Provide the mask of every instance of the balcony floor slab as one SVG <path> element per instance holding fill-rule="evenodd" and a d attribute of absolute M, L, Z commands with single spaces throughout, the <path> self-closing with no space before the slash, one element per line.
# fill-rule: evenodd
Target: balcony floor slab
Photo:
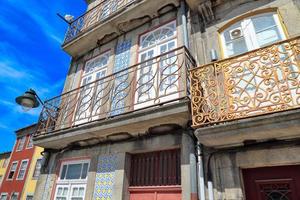
<path fill-rule="evenodd" d="M 249 118 L 227 122 L 225 122 L 222 124 L 214 125 L 207 127 L 198 128 L 195 132 L 196 137 L 200 142 L 206 146 L 216 148 L 221 148 L 233 146 L 239 146 L 244 144 L 244 141 L 251 140 L 259 141 L 263 141 L 275 139 L 291 139 L 300 137 L 300 109 L 286 111 L 270 114 Z"/>
<path fill-rule="evenodd" d="M 75 142 L 82 141 L 95 138 L 101 140 L 105 140 L 110 135 L 120 133 L 128 133 L 133 136 L 136 136 L 144 134 L 149 130 L 149 128 L 165 124 L 176 124 L 185 127 L 190 119 L 189 108 L 189 100 L 187 99 L 179 102 L 175 102 L 130 113 L 118 116 L 111 118 L 88 123 L 87 124 L 62 130 L 55 132 L 51 132 L 46 135 L 42 135 L 34 137 L 34 143 L 36 146 L 40 146 L 44 148 L 61 149 Z"/>

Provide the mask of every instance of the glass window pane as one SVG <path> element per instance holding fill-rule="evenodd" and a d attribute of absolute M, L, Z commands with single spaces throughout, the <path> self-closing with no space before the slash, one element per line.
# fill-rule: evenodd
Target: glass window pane
<path fill-rule="evenodd" d="M 66 186 L 63 190 L 63 194 L 61 195 L 66 196 L 68 192 L 68 188 Z"/>
<path fill-rule="evenodd" d="M 80 177 L 81 172 L 82 164 L 70 164 L 69 163 L 67 172 L 66 177 L 66 179 L 79 179 Z"/>
<path fill-rule="evenodd" d="M 63 165 L 63 168 L 61 174 L 60 179 L 64 179 L 65 177 L 67 166 L 68 165 Z"/>
<path fill-rule="evenodd" d="M 7 200 L 7 194 L 1 194 L 0 200 Z"/>
<path fill-rule="evenodd" d="M 244 39 L 242 38 L 243 39 L 238 39 L 226 44 L 226 51 L 228 56 L 236 55 L 239 54 L 247 52 L 248 50 Z"/>
<path fill-rule="evenodd" d="M 17 149 L 19 151 L 23 149 L 26 139 L 26 136 L 24 136 L 19 139 L 19 143 Z"/>
<path fill-rule="evenodd" d="M 84 163 L 82 171 L 81 179 L 85 179 L 87 177 L 88 169 L 88 163 Z"/>
<path fill-rule="evenodd" d="M 258 16 L 260 17 L 255 17 L 251 19 L 253 23 L 256 33 L 257 32 L 261 31 L 267 28 L 269 28 L 276 25 L 273 15 L 274 14 L 268 14 L 270 15 Z"/>
<path fill-rule="evenodd" d="M 257 40 L 259 44 L 260 47 L 266 45 L 271 44 L 277 41 L 280 41 L 281 39 L 281 37 L 277 27 L 274 27 L 263 31 L 256 34 Z"/>

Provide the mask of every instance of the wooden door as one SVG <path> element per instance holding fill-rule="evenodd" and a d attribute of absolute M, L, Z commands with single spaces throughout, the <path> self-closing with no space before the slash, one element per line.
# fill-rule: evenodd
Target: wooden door
<path fill-rule="evenodd" d="M 181 200 L 181 182 L 180 159 L 180 149 L 175 149 L 171 150 L 143 153 L 131 155 L 131 159 L 130 184 L 129 190 L 130 196 L 130 200 Z"/>
<path fill-rule="evenodd" d="M 242 170 L 245 188 L 246 200 L 300 200 L 300 165 L 296 165 L 294 166 L 287 166 L 269 167 L 246 169 Z"/>

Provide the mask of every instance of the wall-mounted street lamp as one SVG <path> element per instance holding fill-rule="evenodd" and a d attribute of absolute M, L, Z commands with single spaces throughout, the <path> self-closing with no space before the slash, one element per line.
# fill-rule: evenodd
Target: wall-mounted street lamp
<path fill-rule="evenodd" d="M 29 90 L 24 93 L 24 94 L 20 96 L 15 99 L 16 103 L 22 106 L 23 110 L 27 111 L 31 109 L 31 108 L 35 108 L 39 106 L 41 102 L 42 105 L 44 105 L 44 104 L 41 100 L 37 94 L 33 89 L 29 89 Z"/>

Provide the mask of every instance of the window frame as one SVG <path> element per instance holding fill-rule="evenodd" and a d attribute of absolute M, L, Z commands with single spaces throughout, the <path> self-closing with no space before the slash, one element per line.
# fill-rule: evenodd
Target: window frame
<path fill-rule="evenodd" d="M 18 200 L 19 194 L 18 192 L 12 192 L 10 196 L 10 200 L 12 200 L 12 196 L 15 195 L 16 195 L 16 199 Z"/>
<path fill-rule="evenodd" d="M 2 196 L 5 195 L 6 196 L 5 200 L 8 200 L 9 196 L 8 193 L 4 192 L 0 194 L 0 200 L 1 200 Z"/>
<path fill-rule="evenodd" d="M 91 160 L 89 159 L 79 159 L 81 160 L 77 160 L 65 161 L 61 162 L 57 180 L 56 183 L 54 199 L 58 198 L 57 197 L 57 194 L 59 187 L 67 187 L 68 189 L 67 193 L 66 200 L 68 200 L 72 198 L 71 191 L 73 187 L 84 187 L 84 194 L 83 199 L 85 198 L 88 180 L 90 164 Z M 81 174 L 79 175 L 82 175 L 82 170 L 85 163 L 89 164 L 88 165 L 87 169 L 87 173 L 85 179 L 61 179 L 61 176 L 63 169 L 64 166 L 67 165 L 66 174 L 67 176 L 68 166 L 68 165 L 75 164 L 82 164 Z"/>
<path fill-rule="evenodd" d="M 38 179 L 39 175 L 40 177 L 42 165 L 42 159 L 44 158 L 38 158 L 36 161 L 33 173 L 32 178 L 33 179 Z M 41 165 L 40 169 L 39 174 L 37 177 L 36 174 L 37 165 L 39 161 L 41 162 L 40 165 Z"/>
<path fill-rule="evenodd" d="M 27 144 L 26 145 L 26 149 L 30 149 L 34 147 L 32 139 L 33 136 L 31 134 L 28 138 Z M 28 145 L 31 144 L 31 146 Z M 31 142 L 30 143 L 30 141 L 31 141 Z"/>
<path fill-rule="evenodd" d="M 250 14 L 246 14 L 237 18 L 226 24 L 226 25 L 219 29 L 218 34 L 219 32 L 219 41 L 221 50 L 222 58 L 228 58 L 240 55 L 248 52 L 254 50 L 270 45 L 270 44 L 259 45 L 256 33 L 257 34 L 253 23 L 253 19 L 258 17 L 271 15 L 274 20 L 275 25 L 272 27 L 277 27 L 278 32 L 280 37 L 281 37 L 279 41 L 281 41 L 287 39 L 288 37 L 285 26 L 284 25 L 281 18 L 280 14 L 275 10 L 268 10 L 270 9 L 263 11 L 258 11 Z M 225 40 L 224 33 L 228 31 L 233 26 L 237 24 L 238 23 L 240 23 L 240 27 L 242 28 L 243 36 L 246 45 L 247 51 L 242 53 L 232 54 L 234 55 L 228 55 L 226 44 L 229 42 Z M 245 26 L 246 23 L 252 23 L 249 25 Z M 271 27 L 263 29 L 266 30 Z M 274 43 L 273 41 L 271 44 Z M 255 39 L 255 41 L 252 40 Z M 249 30 L 251 31 L 246 31 Z M 262 31 L 261 29 L 260 32 Z"/>
<path fill-rule="evenodd" d="M 21 160 L 21 162 L 18 172 L 16 179 L 17 180 L 24 180 L 24 179 L 26 175 L 29 163 L 29 159 L 23 159 L 25 160 Z M 19 178 L 20 173 L 22 165 L 22 163 L 23 163 L 26 162 L 26 167 L 24 171 L 24 174 L 22 178 Z"/>
<path fill-rule="evenodd" d="M 19 161 L 13 161 L 11 164 L 11 165 L 6 178 L 7 181 L 12 181 L 14 179 L 16 171 L 17 171 L 18 167 L 18 165 Z M 16 164 L 16 170 L 15 168 L 14 173 L 12 177 L 13 178 L 9 178 L 9 176 L 12 170 L 12 167 L 15 162 Z"/>
<path fill-rule="evenodd" d="M 21 136 L 18 140 L 17 145 L 16 152 L 22 151 L 23 150 L 26 143 L 26 138 L 28 137 L 24 136 Z M 21 148 L 20 147 L 21 142 L 24 137 L 24 141 Z"/>

